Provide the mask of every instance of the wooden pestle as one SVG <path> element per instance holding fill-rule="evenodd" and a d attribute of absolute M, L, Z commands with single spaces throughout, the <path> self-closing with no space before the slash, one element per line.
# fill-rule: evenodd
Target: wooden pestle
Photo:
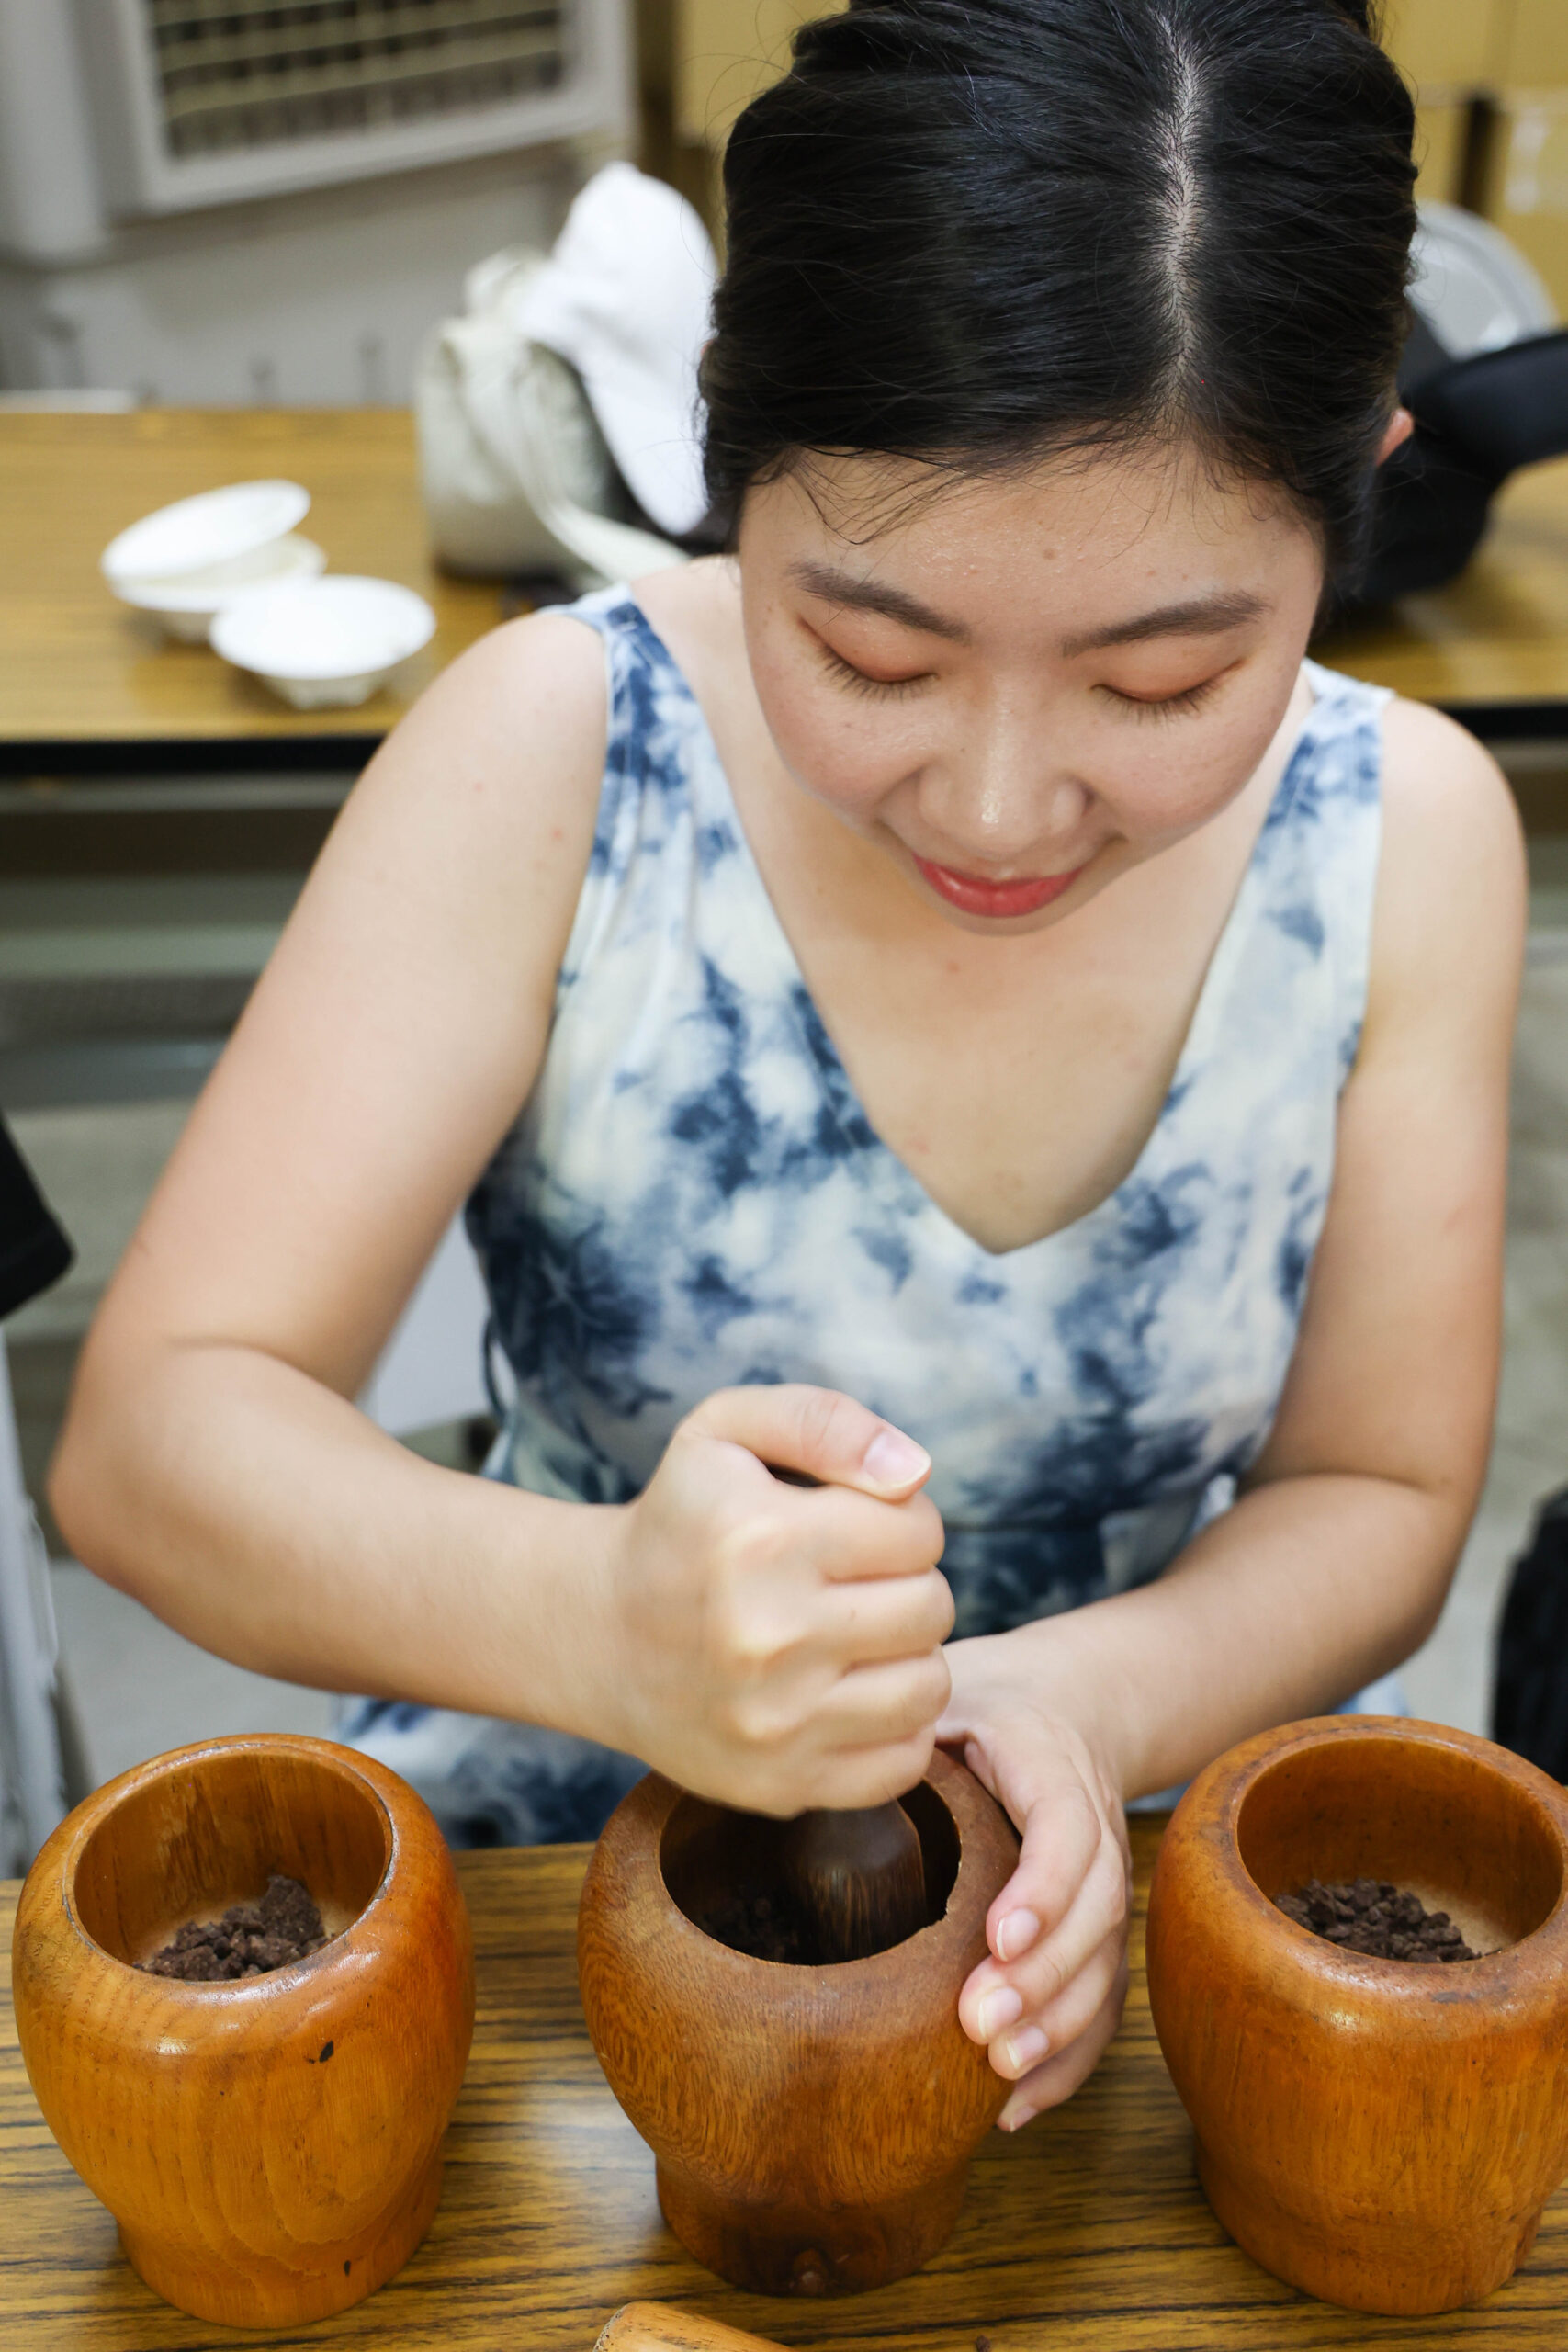
<path fill-rule="evenodd" d="M 866 1958 L 899 1944 L 929 1923 L 923 1855 L 915 1826 L 897 1801 L 867 1809 L 807 1811 L 785 1826 L 780 1849 L 784 1886 L 809 1932 L 817 1961 L 824 1965 Z"/>
<path fill-rule="evenodd" d="M 869 1957 L 901 1942 L 928 1924 L 924 1860 L 915 1826 L 895 1800 L 870 1808 L 806 1811 L 786 1826 L 780 1849 L 786 1890 L 809 1933 L 819 1963 L 829 1964 Z M 787 1484 L 812 1487 L 822 1483 L 807 1474 L 769 1464 L 771 1475 Z"/>
<path fill-rule="evenodd" d="M 595 2345 L 594 2352 L 782 2352 L 772 2339 L 762 2339 L 695 2313 L 682 2312 L 655 2301 L 634 2301 L 622 2306 L 611 2318 Z"/>

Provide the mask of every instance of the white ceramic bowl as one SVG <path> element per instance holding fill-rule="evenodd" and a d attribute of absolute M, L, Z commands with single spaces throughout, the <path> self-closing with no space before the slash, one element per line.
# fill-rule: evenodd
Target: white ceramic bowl
<path fill-rule="evenodd" d="M 225 606 L 211 626 L 211 645 L 225 660 L 257 675 L 297 708 L 357 705 L 385 684 L 396 667 L 427 643 L 436 626 L 433 608 L 414 592 L 388 581 L 351 575 L 332 575 L 311 582 L 251 590 Z"/>
<path fill-rule="evenodd" d="M 317 544 L 297 534 L 289 534 L 227 564 L 168 579 L 127 577 L 114 590 L 121 601 L 156 619 L 170 635 L 185 642 L 207 642 L 213 619 L 236 597 L 260 587 L 314 579 L 325 570 L 326 555 Z"/>
<path fill-rule="evenodd" d="M 217 582 L 218 569 L 242 561 L 294 531 L 310 507 L 310 493 L 299 484 L 282 480 L 265 480 L 233 484 L 177 502 L 147 515 L 118 535 L 105 550 L 100 564 L 105 582 L 118 594 L 124 582 L 171 582 L 199 574 Z"/>

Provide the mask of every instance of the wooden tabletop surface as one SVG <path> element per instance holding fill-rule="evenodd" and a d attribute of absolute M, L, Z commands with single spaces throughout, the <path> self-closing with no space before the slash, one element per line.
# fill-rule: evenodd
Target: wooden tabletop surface
<path fill-rule="evenodd" d="M 501 616 L 496 587 L 446 579 L 431 565 L 418 490 L 412 422 L 405 411 L 147 410 L 118 415 L 0 413 L 0 745 L 218 742 L 382 734 L 431 676 Z M 98 555 L 118 529 L 160 504 L 229 481 L 279 473 L 301 481 L 314 501 L 303 529 L 325 548 L 332 570 L 389 576 L 424 594 L 438 613 L 437 635 L 389 692 L 355 709 L 298 713 L 202 647 L 177 646 L 112 599 L 97 573 Z M 1437 594 L 1408 599 L 1390 620 L 1322 648 L 1324 660 L 1415 697 L 1463 706 L 1568 701 L 1568 459 L 1531 469 L 1504 489 L 1491 537 L 1461 582 Z"/>
<path fill-rule="evenodd" d="M 431 563 L 419 492 L 412 417 L 403 410 L 192 411 L 145 409 L 123 414 L 0 413 L 0 743 L 238 741 L 386 733 L 418 690 L 502 616 L 497 587 L 446 579 Z M 297 481 L 311 492 L 311 509 L 299 528 L 325 550 L 330 571 L 389 578 L 425 595 L 438 616 L 434 639 L 400 672 L 396 693 L 383 692 L 357 707 L 296 712 L 259 682 L 229 666 L 206 647 L 179 644 L 111 597 L 97 571 L 100 553 L 118 530 L 160 505 L 232 481 L 277 476 Z"/>
<path fill-rule="evenodd" d="M 589 2352 L 609 2312 L 629 2298 L 656 2297 L 819 2352 L 972 2352 L 983 2335 L 995 2352 L 1316 2352 L 1367 2346 L 1523 2352 L 1568 2341 L 1568 2195 L 1555 2198 L 1529 2264 L 1483 2306 L 1438 2320 L 1377 2320 L 1317 2304 L 1274 2281 L 1222 2236 L 1195 2183 L 1189 2131 L 1153 2037 L 1143 1973 L 1143 1914 L 1157 1824 L 1134 1826 L 1138 1902 L 1126 2022 L 1094 2078 L 1072 2102 L 1011 2139 L 994 2133 L 974 2163 L 968 2199 L 953 2240 L 929 2269 L 887 2290 L 828 2304 L 764 2301 L 728 2289 L 691 2262 L 663 2226 L 655 2199 L 652 2158 L 612 2100 L 586 2039 L 574 1981 L 574 1913 L 587 1849 L 508 1850 L 458 1858 L 476 1932 L 479 2016 L 466 2084 L 449 2138 L 444 2200 L 429 2238 L 398 2279 L 351 2312 L 306 2329 L 244 2334 L 186 2319 L 151 2297 L 118 2255 L 113 2222 L 72 2173 L 39 2118 L 21 2065 L 9 2004 L 8 1956 L 16 1886 L 0 1891 L 5 1976 L 0 2024 L 0 2345 L 31 2352 L 187 2352 L 226 2345 L 356 2346 L 404 2352 Z"/>

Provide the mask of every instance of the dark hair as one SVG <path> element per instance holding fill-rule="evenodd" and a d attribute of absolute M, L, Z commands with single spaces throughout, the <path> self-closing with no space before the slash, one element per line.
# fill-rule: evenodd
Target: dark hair
<path fill-rule="evenodd" d="M 737 517 L 745 489 L 815 452 L 876 452 L 973 472 L 1045 452 L 1186 435 L 1216 463 L 1282 485 L 1320 531 L 1331 575 L 1355 566 L 1363 541 L 1378 446 L 1394 399 L 1413 219 L 1412 100 L 1376 38 L 1364 0 L 851 0 L 849 12 L 810 23 L 796 35 L 793 69 L 739 117 L 725 159 L 729 251 L 703 368 L 708 485 L 716 508 Z"/>

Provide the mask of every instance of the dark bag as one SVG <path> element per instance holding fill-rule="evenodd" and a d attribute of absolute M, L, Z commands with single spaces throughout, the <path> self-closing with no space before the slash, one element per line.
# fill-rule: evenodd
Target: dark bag
<path fill-rule="evenodd" d="M 1485 534 L 1494 493 L 1518 469 L 1568 453 L 1568 331 L 1559 330 L 1458 361 L 1449 361 L 1419 322 L 1413 328 L 1400 390 L 1416 421 L 1414 435 L 1382 468 L 1378 482 L 1371 553 L 1348 606 L 1378 605 L 1403 595 L 1438 587 L 1462 571 Z"/>
<path fill-rule="evenodd" d="M 1499 1625 L 1492 1736 L 1500 1744 L 1532 1762 L 1559 1781 L 1568 1780 L 1568 1488 L 1550 1497 L 1540 1508 L 1529 1549 L 1514 1566 Z"/>
<path fill-rule="evenodd" d="M 73 1259 L 72 1247 L 44 1203 L 23 1159 L 0 1118 L 0 1320 L 49 1286 L 67 1270 Z"/>

